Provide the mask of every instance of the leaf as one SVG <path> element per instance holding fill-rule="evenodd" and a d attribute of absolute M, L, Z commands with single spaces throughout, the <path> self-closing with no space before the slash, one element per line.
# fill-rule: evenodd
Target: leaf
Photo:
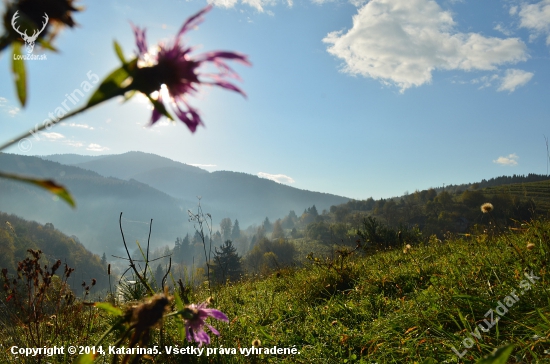
<path fill-rule="evenodd" d="M 260 332 L 264 335 L 264 337 L 270 340 L 274 341 L 274 338 L 270 335 L 264 330 L 264 327 L 260 326 L 258 328 Z"/>
<path fill-rule="evenodd" d="M 43 179 L 39 179 L 31 177 L 20 176 L 18 175 L 0 172 L 0 177 L 3 178 L 11 179 L 32 184 L 47 190 L 53 194 L 57 195 L 60 198 L 67 202 L 71 207 L 75 208 L 76 206 L 75 202 L 71 195 L 65 187 L 57 184 L 55 181 L 51 180 Z"/>
<path fill-rule="evenodd" d="M 88 354 L 84 354 L 77 357 L 73 363 L 76 364 L 93 364 L 97 355 L 97 354 L 90 353 Z"/>
<path fill-rule="evenodd" d="M 162 103 L 154 99 L 149 95 L 147 96 L 153 105 L 155 109 L 170 120 L 174 121 L 173 120 L 172 116 L 170 115 L 165 107 Z"/>
<path fill-rule="evenodd" d="M 124 95 L 127 90 L 123 85 L 130 77 L 130 75 L 126 69 L 128 67 L 125 65 L 115 70 L 105 78 L 98 88 L 90 98 L 87 104 L 88 108 L 96 105 L 100 103 L 116 96 L 120 96 Z"/>
<path fill-rule="evenodd" d="M 476 362 L 478 364 L 506 364 L 506 363 L 514 348 L 514 344 L 509 344 L 511 345 L 504 346 L 494 350 L 491 354 L 481 359 Z"/>
<path fill-rule="evenodd" d="M 428 358 L 427 358 L 421 363 L 424 364 L 437 364 L 436 360 L 430 357 Z"/>
<path fill-rule="evenodd" d="M 26 77 L 25 64 L 22 58 L 21 49 L 21 43 L 17 41 L 13 41 L 12 44 L 13 49 L 12 70 L 14 77 L 17 94 L 22 107 L 24 107 L 26 103 L 27 92 L 26 91 Z"/>
<path fill-rule="evenodd" d="M 181 340 L 186 340 L 186 337 L 185 328 L 183 324 L 183 320 L 178 317 L 177 316 L 176 321 L 177 331 L 179 332 Z M 181 311 L 185 308 L 182 300 L 179 294 L 177 289 L 174 289 L 174 295 L 175 303 L 177 311 Z M 171 272 L 170 271 L 170 276 L 173 283 L 174 287 L 176 287 L 176 283 L 173 276 Z"/>
<path fill-rule="evenodd" d="M 41 38 L 36 41 L 42 46 L 40 47 L 42 47 L 49 50 L 54 52 L 58 52 L 58 51 L 55 47 L 54 48 L 50 42 L 42 38 Z"/>
<path fill-rule="evenodd" d="M 453 295 L 452 298 L 453 300 L 462 299 L 468 300 L 471 301 L 478 301 L 491 305 L 492 303 L 487 301 L 480 297 L 468 295 Z"/>
<path fill-rule="evenodd" d="M 115 51 L 118 57 L 123 64 L 125 64 L 127 63 L 124 57 L 123 52 L 121 47 L 117 41 L 114 41 L 114 45 Z"/>
<path fill-rule="evenodd" d="M 112 315 L 118 316 L 122 316 L 123 315 L 123 311 L 107 302 L 97 302 L 93 304 L 96 307 L 103 310 Z"/>

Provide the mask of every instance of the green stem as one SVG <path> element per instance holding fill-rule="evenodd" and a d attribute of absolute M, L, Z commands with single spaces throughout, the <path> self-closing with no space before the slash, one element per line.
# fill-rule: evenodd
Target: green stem
<path fill-rule="evenodd" d="M 43 130 L 52 125 L 47 123 L 39 127 L 24 133 L 17 137 L 1 145 L 0 146 L 0 151 L 5 149 L 17 143 L 22 139 L 32 136 L 38 132 Z M 52 124 L 57 124 L 88 109 L 96 105 L 90 105 L 88 104 L 60 118 Z"/>

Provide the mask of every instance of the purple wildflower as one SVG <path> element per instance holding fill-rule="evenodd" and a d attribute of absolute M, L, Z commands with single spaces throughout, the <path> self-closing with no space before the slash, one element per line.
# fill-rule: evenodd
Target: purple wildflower
<path fill-rule="evenodd" d="M 246 55 L 234 52 L 224 51 L 215 51 L 205 53 L 192 57 L 188 54 L 194 49 L 181 45 L 181 38 L 189 30 L 195 27 L 203 21 L 202 15 L 211 10 L 213 6 L 209 5 L 191 17 L 187 19 L 171 44 L 160 43 L 157 48 L 157 53 L 148 52 L 145 30 L 132 25 L 136 39 L 139 61 L 134 81 L 137 90 L 149 95 L 155 91 L 159 91 L 157 101 L 166 105 L 168 101 L 177 117 L 187 125 L 191 132 L 195 132 L 198 125 L 204 125 L 197 110 L 189 105 L 186 99 L 187 94 L 192 95 L 198 91 L 198 86 L 206 84 L 214 85 L 237 92 L 246 97 L 246 93 L 226 79 L 231 78 L 240 80 L 239 76 L 226 64 L 225 60 L 236 61 L 246 65 L 251 65 Z M 219 73 L 198 73 L 198 67 L 209 63 L 216 67 Z M 155 107 L 152 114 L 151 125 L 158 121 L 163 114 Z M 164 100 L 161 90 L 164 84 L 169 94 L 169 100 Z M 206 76 L 206 80 L 201 78 Z"/>
<path fill-rule="evenodd" d="M 187 308 L 191 311 L 192 317 L 188 318 L 186 321 L 185 327 L 187 339 L 190 343 L 194 341 L 199 343 L 199 347 L 201 347 L 203 343 L 210 344 L 210 338 L 204 330 L 203 326 L 207 326 L 212 333 L 219 336 L 219 332 L 213 327 L 205 322 L 208 317 L 212 317 L 216 319 L 228 322 L 229 321 L 226 315 L 219 310 L 206 308 L 209 303 L 205 302 L 198 305 L 192 304 Z"/>

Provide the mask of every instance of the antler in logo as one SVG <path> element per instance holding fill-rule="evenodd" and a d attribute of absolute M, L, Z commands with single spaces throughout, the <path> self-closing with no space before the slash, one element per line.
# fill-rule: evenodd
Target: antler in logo
<path fill-rule="evenodd" d="M 18 26 L 16 29 L 16 25 L 15 22 L 18 17 L 18 11 L 16 11 L 12 18 L 12 20 L 11 24 L 14 30 L 21 35 L 26 44 L 26 48 L 28 53 L 32 53 L 33 52 L 34 44 L 38 37 L 45 28 L 47 26 L 49 18 L 47 14 L 44 15 L 45 21 L 42 27 L 42 29 L 38 30 L 40 31 L 34 30 L 32 36 L 28 36 L 26 33 L 26 29 L 25 32 L 21 32 Z"/>

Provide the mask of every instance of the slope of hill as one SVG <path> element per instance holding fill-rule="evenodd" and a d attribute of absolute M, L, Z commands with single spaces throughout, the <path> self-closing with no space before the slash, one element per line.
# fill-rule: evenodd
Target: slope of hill
<path fill-rule="evenodd" d="M 105 156 L 90 156 L 74 154 L 54 154 L 56 155 L 38 156 L 42 159 L 67 165 L 73 165 L 94 160 L 103 158 Z"/>
<path fill-rule="evenodd" d="M 133 176 L 159 168 L 172 168 L 190 174 L 209 174 L 205 170 L 153 154 L 141 152 L 128 152 L 120 155 L 110 155 L 100 158 L 88 161 L 77 163 L 76 166 L 89 170 L 94 171 L 106 177 L 114 177 L 126 180 L 132 178 L 139 180 Z"/>
<path fill-rule="evenodd" d="M 70 237 L 57 230 L 53 224 L 42 225 L 34 221 L 28 221 L 19 217 L 0 212 L 0 268 L 7 268 L 10 274 L 16 273 L 17 263 L 28 256 L 27 249 L 40 249 L 43 253 L 43 260 L 50 266 L 59 259 L 70 267 L 75 268 L 75 272 L 69 282 L 73 288 L 78 287 L 83 280 L 90 282 L 93 277 L 97 280 L 99 289 L 106 288 L 108 284 L 106 271 L 107 267 L 102 265 L 100 257 L 87 250 L 75 236 Z"/>

